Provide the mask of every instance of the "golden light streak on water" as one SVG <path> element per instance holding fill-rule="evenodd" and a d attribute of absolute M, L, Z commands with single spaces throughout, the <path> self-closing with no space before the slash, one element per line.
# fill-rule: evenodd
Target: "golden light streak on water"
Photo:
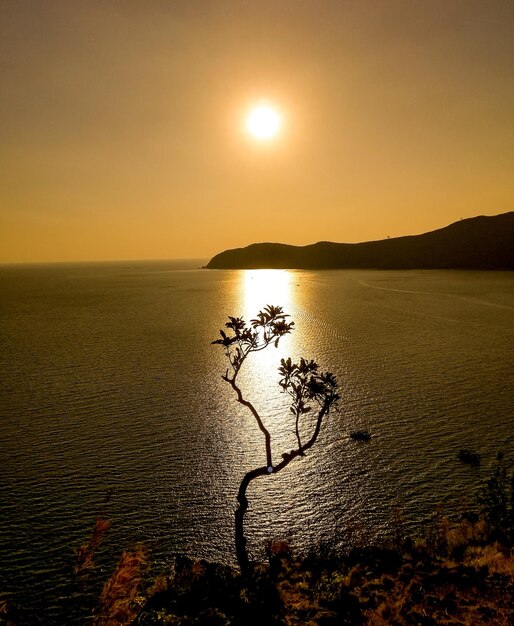
<path fill-rule="evenodd" d="M 240 381 L 245 395 L 257 408 L 271 433 L 278 452 L 288 449 L 295 443 L 290 437 L 293 433 L 293 422 L 288 410 L 288 398 L 280 391 L 278 369 L 281 359 L 290 356 L 294 348 L 297 331 L 296 326 L 292 333 L 282 338 L 277 349 L 272 345 L 261 352 L 250 355 L 240 375 Z M 267 269 L 241 271 L 239 284 L 240 302 L 238 309 L 247 323 L 253 318 L 267 305 L 281 306 L 294 322 L 293 312 L 296 304 L 295 290 L 296 278 L 292 271 Z M 262 447 L 262 434 L 255 431 L 253 424 L 249 424 L 253 419 L 251 415 L 242 424 L 243 431 L 242 436 L 248 449 Z"/>
<path fill-rule="evenodd" d="M 257 312 L 269 304 L 281 307 L 295 324 L 292 332 L 281 339 L 277 348 L 270 346 L 261 352 L 250 355 L 241 372 L 240 381 L 245 397 L 251 401 L 257 409 L 271 435 L 273 465 L 280 463 L 283 454 L 296 448 L 295 419 L 289 410 L 291 397 L 281 391 L 279 384 L 280 376 L 278 370 L 281 359 L 290 357 L 296 362 L 304 352 L 308 342 L 306 318 L 299 315 L 303 308 L 301 301 L 300 277 L 298 271 L 270 270 L 243 270 L 240 275 L 240 310 L 244 312 L 244 319 L 248 321 L 256 316 Z M 295 462 L 283 472 L 256 481 L 249 489 L 250 507 L 245 520 L 248 536 L 254 536 L 264 520 L 268 520 L 268 539 L 278 537 L 275 522 L 282 517 L 297 516 L 315 523 L 316 517 L 323 516 L 324 504 L 318 499 L 306 496 L 307 485 L 315 491 L 323 488 L 323 474 L 319 472 L 319 454 L 309 454 L 300 462 Z M 242 465 L 246 470 L 265 464 L 265 448 L 263 435 L 257 428 L 253 417 L 243 409 L 237 422 L 237 438 L 241 451 L 245 450 L 245 459 Z M 314 413 L 304 416 L 300 427 L 304 437 L 311 436 Z M 241 467 L 232 467 L 233 480 L 239 482 L 242 477 Z"/>
<path fill-rule="evenodd" d="M 285 270 L 249 270 L 241 273 L 241 308 L 244 312 L 244 318 L 248 321 L 267 305 L 281 306 L 286 314 L 290 314 L 294 307 L 292 286 L 294 278 L 292 272 Z M 289 353 L 291 336 L 286 336 L 280 340 L 278 348 L 271 346 L 261 352 L 254 354 L 251 359 L 252 383 L 252 393 L 262 395 L 270 386 L 274 388 L 277 384 L 278 378 L 277 369 L 280 363 L 280 359 L 286 357 Z"/>
<path fill-rule="evenodd" d="M 293 273 L 287 270 L 269 269 L 261 270 L 243 270 L 241 273 L 241 290 L 242 308 L 247 319 L 255 316 L 255 314 L 265 306 L 269 304 L 281 306 L 287 314 L 292 310 L 293 302 L 293 292 L 292 288 L 294 277 Z"/>

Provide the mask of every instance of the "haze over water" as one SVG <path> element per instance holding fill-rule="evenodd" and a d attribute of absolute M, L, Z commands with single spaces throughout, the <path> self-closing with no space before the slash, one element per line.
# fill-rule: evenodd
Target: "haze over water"
<path fill-rule="evenodd" d="M 323 540 L 344 544 L 389 536 L 396 506 L 402 510 L 409 530 L 417 530 L 432 519 L 438 502 L 453 514 L 471 503 L 500 449 L 512 460 L 514 449 L 512 374 L 514 363 L 514 274 L 504 272 L 394 271 L 200 271 L 175 262 L 0 267 L 0 454 L 2 459 L 0 553 L 2 563 L 0 585 L 6 593 L 27 593 L 30 605 L 57 614 L 47 603 L 52 590 L 65 588 L 74 549 L 90 534 L 96 514 L 106 513 L 114 524 L 106 545 L 108 569 L 122 548 L 137 541 L 149 542 L 158 565 L 178 553 L 225 562 L 234 562 L 233 523 L 237 487 L 245 471 L 264 462 L 263 436 L 220 378 L 226 367 L 221 351 L 210 345 L 229 314 L 251 318 L 266 304 L 281 305 L 292 317 L 296 328 L 278 347 L 251 357 L 241 378 L 245 394 L 257 405 L 272 433 L 274 458 L 295 447 L 294 424 L 287 411 L 286 398 L 279 393 L 277 368 L 283 356 L 314 358 L 338 377 L 342 390 L 341 413 L 329 415 L 316 446 L 281 474 L 252 484 L 246 526 L 253 557 L 261 558 L 268 538 L 287 538 L 298 550 L 306 550 Z M 456 460 L 459 448 L 471 448 L 483 455 L 482 467 L 473 469 Z M 366 427 L 374 436 L 367 445 L 349 440 L 349 431 Z M 111 488 L 111 500 L 102 503 Z"/>

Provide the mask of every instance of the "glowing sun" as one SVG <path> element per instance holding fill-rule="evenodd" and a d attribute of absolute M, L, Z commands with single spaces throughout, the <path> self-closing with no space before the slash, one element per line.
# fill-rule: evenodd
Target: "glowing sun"
<path fill-rule="evenodd" d="M 277 110 L 270 105 L 266 104 L 260 104 L 252 108 L 247 116 L 246 125 L 247 130 L 252 136 L 261 141 L 266 141 L 275 137 L 281 128 L 281 117 Z"/>

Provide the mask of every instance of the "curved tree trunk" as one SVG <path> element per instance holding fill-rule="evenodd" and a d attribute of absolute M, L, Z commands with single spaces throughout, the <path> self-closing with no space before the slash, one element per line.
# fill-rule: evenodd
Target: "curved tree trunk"
<path fill-rule="evenodd" d="M 235 544 L 237 561 L 243 575 L 246 575 L 249 571 L 250 563 L 246 546 L 247 540 L 244 534 L 244 517 L 248 507 L 248 500 L 246 496 L 247 489 L 251 482 L 256 478 L 268 474 L 268 467 L 262 467 L 250 471 L 246 474 L 240 484 L 237 497 L 239 505 L 235 512 Z"/>
<path fill-rule="evenodd" d="M 282 455 L 282 461 L 274 467 L 267 466 L 254 469 L 246 473 L 241 482 L 239 488 L 237 498 L 239 504 L 235 512 L 235 544 L 237 561 L 243 575 L 245 576 L 249 573 L 250 567 L 250 562 L 247 549 L 247 540 L 244 533 L 244 517 L 249 505 L 246 495 L 247 490 L 251 482 L 260 476 L 270 476 L 282 470 L 296 457 L 303 456 L 305 451 L 314 445 L 318 437 L 323 419 L 328 410 L 326 407 L 322 407 L 318 415 L 315 428 L 311 437 L 308 441 L 297 449 Z"/>

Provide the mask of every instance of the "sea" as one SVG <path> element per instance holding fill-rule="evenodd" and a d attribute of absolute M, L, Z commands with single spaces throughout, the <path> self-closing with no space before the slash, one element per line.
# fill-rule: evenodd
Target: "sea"
<path fill-rule="evenodd" d="M 295 323 L 293 332 L 278 344 L 248 358 L 240 375 L 244 396 L 253 402 L 271 433 L 274 463 L 295 446 L 294 419 L 278 383 L 280 358 L 310 358 L 337 377 L 341 398 L 339 408 L 326 417 L 316 445 L 281 472 L 254 480 L 248 492 L 250 505 L 245 526 L 251 558 L 263 560 L 268 540 L 285 540 L 300 554 L 324 545 L 340 548 L 388 540 L 401 524 L 404 533 L 420 534 L 440 513 L 454 516 L 477 507 L 477 495 L 503 452 L 506 464 L 514 461 L 514 274 L 510 272 L 440 271 L 402 271 L 204 270 L 203 260 L 0 266 L 0 597 L 19 607 L 20 623 L 49 624 L 79 623 L 77 607 L 84 598 L 71 578 L 76 549 L 89 539 L 96 517 L 106 516 L 112 523 L 98 554 L 98 579 L 109 577 L 122 550 L 141 542 L 149 549 L 152 574 L 167 571 L 178 554 L 234 565 L 234 516 L 237 488 L 245 472 L 266 462 L 263 437 L 252 416 L 221 377 L 229 365 L 219 345 L 212 345 L 230 314 L 249 320 L 267 304 L 280 305 Z M 479 467 L 460 462 L 457 451 L 465 448 L 482 455 Z M 354 441 L 349 433 L 364 429 L 372 434 L 369 442 Z M 312 431 L 313 417 L 306 413 L 301 425 L 304 438 Z"/>

